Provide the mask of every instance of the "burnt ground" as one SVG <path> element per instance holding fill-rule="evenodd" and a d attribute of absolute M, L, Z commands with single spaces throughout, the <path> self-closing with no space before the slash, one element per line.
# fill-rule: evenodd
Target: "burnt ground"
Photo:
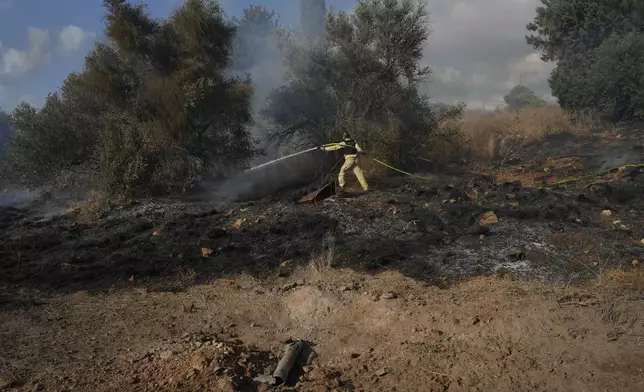
<path fill-rule="evenodd" d="M 436 390 L 635 391 L 644 389 L 644 317 L 644 287 L 637 279 L 644 256 L 644 167 L 627 167 L 597 176 L 591 174 L 605 169 L 644 162 L 643 135 L 638 129 L 579 137 L 563 135 L 520 148 L 503 165 L 439 174 L 430 182 L 399 178 L 372 179 L 374 192 L 356 197 L 334 197 L 315 204 L 298 205 L 294 194 L 246 203 L 188 202 L 165 200 L 142 200 L 123 205 L 108 203 L 53 211 L 45 206 L 0 209 L 0 390 L 48 390 L 137 391 L 262 390 L 253 378 L 276 365 L 280 343 L 290 338 L 309 340 L 316 356 L 291 384 L 299 383 L 296 390 Z M 627 278 L 628 287 L 607 285 L 615 270 Z M 333 266 L 311 262 L 333 251 Z M 580 179 L 558 185 L 559 180 Z"/>

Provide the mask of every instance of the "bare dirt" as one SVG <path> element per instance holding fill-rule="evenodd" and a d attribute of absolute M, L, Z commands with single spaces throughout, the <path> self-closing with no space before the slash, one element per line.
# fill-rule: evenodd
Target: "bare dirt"
<path fill-rule="evenodd" d="M 558 136 L 539 144 L 521 147 L 505 164 L 477 171 L 437 175 L 431 183 L 402 178 L 373 181 L 374 192 L 357 197 L 331 198 L 315 205 L 297 205 L 293 195 L 240 204 L 195 201 L 143 200 L 124 205 L 106 203 L 88 208 L 42 212 L 44 208 L 2 208 L 0 217 L 0 390 L 35 391 L 255 391 L 268 389 L 253 378 L 274 370 L 284 341 L 304 339 L 308 347 L 283 390 L 312 391 L 644 391 L 644 276 L 640 262 L 644 262 L 644 169 L 634 166 L 592 177 L 588 174 L 627 163 L 644 163 L 641 130 L 621 131 L 582 138 Z M 556 185 L 571 176 L 581 180 Z"/>

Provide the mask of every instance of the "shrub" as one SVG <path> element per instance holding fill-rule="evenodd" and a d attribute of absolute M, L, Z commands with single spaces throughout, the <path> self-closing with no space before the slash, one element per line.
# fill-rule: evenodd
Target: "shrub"
<path fill-rule="evenodd" d="M 84 72 L 70 75 L 60 91 L 49 96 L 43 108 L 38 110 L 24 103 L 11 114 L 16 133 L 10 142 L 6 168 L 19 183 L 41 183 L 59 172 L 82 167 L 96 174 L 104 190 L 128 195 L 183 191 L 204 176 L 217 176 L 247 164 L 258 152 L 253 146 L 248 129 L 251 122 L 250 101 L 252 91 L 243 87 L 249 82 L 226 75 L 235 28 L 225 18 L 218 2 L 210 0 L 188 0 L 167 19 L 153 19 L 146 13 L 143 5 L 132 5 L 123 0 L 104 0 L 107 11 L 106 42 L 99 43 L 86 58 Z"/>

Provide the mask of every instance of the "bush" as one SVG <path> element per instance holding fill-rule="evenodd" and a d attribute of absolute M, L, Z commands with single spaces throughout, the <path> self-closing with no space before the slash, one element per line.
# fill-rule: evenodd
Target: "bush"
<path fill-rule="evenodd" d="M 530 107 L 539 107 L 546 106 L 546 102 L 542 99 L 536 96 L 532 90 L 524 86 L 518 85 L 513 88 L 510 93 L 504 96 L 504 100 L 508 106 L 509 109 L 514 110 L 519 110 L 523 108 Z"/>
<path fill-rule="evenodd" d="M 527 26 L 532 33 L 526 41 L 542 52 L 544 60 L 556 62 L 557 66 L 550 79 L 550 86 L 561 107 L 570 111 L 595 112 L 605 120 L 612 121 L 640 120 L 644 118 L 642 109 L 644 85 L 644 71 L 641 65 L 644 58 L 644 2 L 629 0 L 625 1 L 603 0 L 541 0 L 542 5 L 537 8 L 536 18 Z"/>
<path fill-rule="evenodd" d="M 61 90 L 48 98 L 43 108 L 38 110 L 24 103 L 11 114 L 17 134 L 11 139 L 6 168 L 21 183 L 41 183 L 59 172 L 82 167 L 96 175 L 103 190 L 131 195 L 155 192 L 181 192 L 205 176 L 218 176 L 245 165 L 258 153 L 253 146 L 248 129 L 251 122 L 250 101 L 252 90 L 245 88 L 249 81 L 226 76 L 235 27 L 226 20 L 218 2 L 209 0 L 188 0 L 167 19 L 152 19 L 141 5 L 133 6 L 122 0 L 104 0 L 107 11 L 106 42 L 99 43 L 86 58 L 84 72 L 69 76 Z"/>
<path fill-rule="evenodd" d="M 575 56 L 563 61 L 554 72 L 550 82 L 554 95 L 557 96 L 562 106 L 569 109 L 578 111 L 592 108 L 602 119 L 614 122 L 634 120 L 644 120 L 644 69 L 642 65 L 644 61 L 644 33 L 632 33 L 623 37 L 613 36 L 588 54 Z"/>

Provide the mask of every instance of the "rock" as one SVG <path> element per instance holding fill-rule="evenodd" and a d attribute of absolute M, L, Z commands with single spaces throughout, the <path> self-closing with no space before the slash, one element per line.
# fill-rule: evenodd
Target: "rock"
<path fill-rule="evenodd" d="M 313 369 L 313 367 L 311 366 L 305 366 L 302 368 L 304 373 L 310 373 Z"/>
<path fill-rule="evenodd" d="M 269 385 L 273 385 L 277 382 L 276 381 L 275 377 L 271 375 L 257 375 L 253 380 L 253 381 L 261 383 L 265 385 L 267 384 Z"/>
<path fill-rule="evenodd" d="M 612 211 L 610 210 L 603 210 L 601 213 L 601 215 L 605 217 L 609 217 L 612 216 Z"/>
<path fill-rule="evenodd" d="M 208 366 L 208 362 L 206 358 L 202 355 L 198 354 L 192 356 L 190 360 L 191 366 L 191 368 L 197 372 L 201 372 L 202 371 Z"/>
<path fill-rule="evenodd" d="M 213 254 L 214 251 L 213 250 L 209 248 L 204 247 L 202 248 L 201 249 L 202 255 L 203 257 L 207 257 Z"/>
<path fill-rule="evenodd" d="M 638 261 L 640 260 L 633 260 L 632 262 L 632 266 L 634 267 L 638 266 L 640 262 Z"/>
<path fill-rule="evenodd" d="M 282 286 L 281 290 L 284 292 L 291 290 L 297 287 L 297 283 L 296 282 L 292 282 L 294 283 L 287 284 L 283 286 Z"/>
<path fill-rule="evenodd" d="M 497 216 L 493 211 L 490 211 L 485 213 L 480 217 L 479 222 L 482 226 L 487 225 L 498 224 L 499 220 Z"/>
<path fill-rule="evenodd" d="M 247 219 L 245 218 L 240 218 L 242 219 L 237 219 L 235 223 L 232 226 L 232 228 L 236 229 L 240 229 L 247 221 Z"/>
<path fill-rule="evenodd" d="M 257 389 L 258 392 L 268 392 L 272 389 L 271 388 L 268 384 L 263 383 L 259 385 Z"/>
<path fill-rule="evenodd" d="M 380 296 L 380 299 L 389 300 L 397 298 L 397 294 L 396 294 L 392 292 L 387 292 L 389 293 L 385 293 Z"/>
<path fill-rule="evenodd" d="M 172 357 L 174 353 L 170 350 L 165 350 L 167 351 L 164 351 L 159 354 L 159 358 L 163 360 L 166 360 Z"/>
<path fill-rule="evenodd" d="M 375 375 L 379 377 L 381 377 L 387 374 L 387 370 L 383 368 L 376 370 Z"/>

